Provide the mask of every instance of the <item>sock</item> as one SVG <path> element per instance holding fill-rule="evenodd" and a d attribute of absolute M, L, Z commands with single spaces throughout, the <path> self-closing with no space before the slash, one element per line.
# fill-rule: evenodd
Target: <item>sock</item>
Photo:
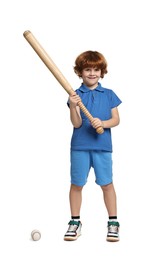
<path fill-rule="evenodd" d="M 76 221 L 80 221 L 80 216 L 71 216 L 71 219 Z"/>
<path fill-rule="evenodd" d="M 109 221 L 116 221 L 117 223 L 117 216 L 109 216 Z"/>

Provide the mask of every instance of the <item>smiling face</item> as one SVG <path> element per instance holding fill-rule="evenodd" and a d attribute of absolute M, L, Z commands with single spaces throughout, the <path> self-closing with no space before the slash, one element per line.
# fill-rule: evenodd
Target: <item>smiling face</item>
<path fill-rule="evenodd" d="M 83 82 L 88 88 L 93 89 L 97 87 L 98 86 L 98 82 L 101 76 L 101 69 L 93 68 L 93 67 L 91 68 L 85 68 L 82 70 L 82 74 L 81 76 L 83 80 Z"/>
<path fill-rule="evenodd" d="M 83 79 L 83 83 L 88 87 L 92 89 L 96 87 L 97 87 L 99 79 L 102 78 L 104 78 L 104 76 L 107 72 L 107 62 L 103 55 L 100 53 L 96 51 L 87 51 L 82 53 L 76 58 L 75 62 L 74 71 L 79 77 Z"/>

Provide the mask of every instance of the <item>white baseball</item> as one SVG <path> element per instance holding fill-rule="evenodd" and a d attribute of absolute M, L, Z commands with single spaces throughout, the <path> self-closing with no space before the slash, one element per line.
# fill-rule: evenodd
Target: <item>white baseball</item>
<path fill-rule="evenodd" d="M 36 241 L 40 240 L 41 236 L 41 234 L 39 230 L 34 230 L 31 232 L 31 236 L 34 241 Z"/>

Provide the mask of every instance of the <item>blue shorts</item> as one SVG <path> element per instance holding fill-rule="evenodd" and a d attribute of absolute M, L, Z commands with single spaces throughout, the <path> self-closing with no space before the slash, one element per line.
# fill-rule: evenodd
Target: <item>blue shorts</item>
<path fill-rule="evenodd" d="M 79 151 L 73 150 L 72 149 L 70 158 L 71 160 L 71 184 L 73 184 L 77 186 L 83 186 L 86 184 L 91 166 L 94 170 L 96 181 L 96 183 L 101 186 L 106 185 L 112 182 L 112 156 L 111 152 L 97 151 L 98 150 L 92 151 Z"/>

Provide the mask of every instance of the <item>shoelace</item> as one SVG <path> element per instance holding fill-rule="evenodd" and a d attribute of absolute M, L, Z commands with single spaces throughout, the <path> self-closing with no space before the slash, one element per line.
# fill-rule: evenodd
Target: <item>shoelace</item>
<path fill-rule="evenodd" d="M 70 225 L 68 229 L 68 231 L 75 232 L 77 230 L 78 226 L 76 225 Z"/>
<path fill-rule="evenodd" d="M 113 225 L 109 225 L 111 226 L 108 226 L 108 231 L 112 233 L 114 233 L 118 232 L 118 226 Z"/>

